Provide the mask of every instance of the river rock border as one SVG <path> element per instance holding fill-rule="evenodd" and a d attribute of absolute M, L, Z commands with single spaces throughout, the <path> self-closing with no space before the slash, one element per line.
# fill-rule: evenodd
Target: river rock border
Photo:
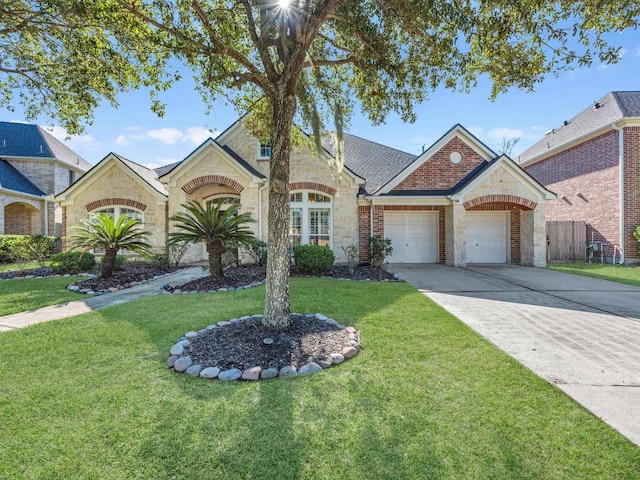
<path fill-rule="evenodd" d="M 194 364 L 189 354 L 189 348 L 193 339 L 208 330 L 223 328 L 228 325 L 253 319 L 262 319 L 263 315 L 259 314 L 241 317 L 219 322 L 198 331 L 191 331 L 186 333 L 172 346 L 166 363 L 168 368 L 176 372 L 211 380 L 232 381 L 241 380 L 252 381 L 291 377 L 319 372 L 338 364 L 357 355 L 361 348 L 360 334 L 354 327 L 340 325 L 337 321 L 319 313 L 305 314 L 304 316 L 317 319 L 345 331 L 348 335 L 348 340 L 340 352 L 333 352 L 323 359 L 305 364 L 298 368 L 293 365 L 289 365 L 281 368 L 268 368 L 264 369 L 260 366 L 256 366 L 243 370 L 237 368 L 224 370 L 214 366 L 205 368 L 198 364 Z M 293 316 L 302 314 L 291 313 Z"/>

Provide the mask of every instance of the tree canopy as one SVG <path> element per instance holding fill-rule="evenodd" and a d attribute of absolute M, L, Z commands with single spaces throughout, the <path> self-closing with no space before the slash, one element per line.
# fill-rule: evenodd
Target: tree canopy
<path fill-rule="evenodd" d="M 483 76 L 491 79 L 493 97 L 512 87 L 530 90 L 546 76 L 577 65 L 590 65 L 595 58 L 608 64 L 619 59 L 619 50 L 605 41 L 607 32 L 637 27 L 640 10 L 637 0 L 558 0 L 489 0 L 288 0 L 52 0 L 37 2 L 15 0 L 1 2 L 3 42 L 0 62 L 2 105 L 12 105 L 11 93 L 16 91 L 33 116 L 41 106 L 68 127 L 78 127 L 78 116 L 89 117 L 101 97 L 114 102 L 119 91 L 144 86 L 156 91 L 166 89 L 174 77 L 168 66 L 177 61 L 192 71 L 204 102 L 211 108 L 221 99 L 231 102 L 241 113 L 252 112 L 246 118 L 247 124 L 260 139 L 272 141 L 269 183 L 269 256 L 264 323 L 276 328 L 286 328 L 289 322 L 288 268 L 289 264 L 288 234 L 289 162 L 293 118 L 317 138 L 327 129 L 338 131 L 337 164 L 341 161 L 340 133 L 357 107 L 375 124 L 382 123 L 390 112 L 397 112 L 404 121 L 415 121 L 414 106 L 439 87 L 470 91 Z M 67 64 L 68 72 L 53 63 Z M 161 108 L 156 102 L 151 106 L 161 113 Z"/>

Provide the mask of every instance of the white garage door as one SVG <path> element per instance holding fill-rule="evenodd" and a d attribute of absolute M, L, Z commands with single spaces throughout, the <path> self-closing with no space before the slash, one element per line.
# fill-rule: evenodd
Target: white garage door
<path fill-rule="evenodd" d="M 509 233 L 508 228 L 509 212 L 466 212 L 466 255 L 468 263 L 507 263 L 508 245 Z"/>
<path fill-rule="evenodd" d="M 384 215 L 384 236 L 392 240 L 393 254 L 388 259 L 388 263 L 437 263 L 438 259 L 438 212 L 424 211 L 386 211 Z"/>

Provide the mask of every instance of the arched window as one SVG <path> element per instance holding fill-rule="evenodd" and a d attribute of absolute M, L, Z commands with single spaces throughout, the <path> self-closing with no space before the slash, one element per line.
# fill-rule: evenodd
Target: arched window
<path fill-rule="evenodd" d="M 298 191 L 290 193 L 290 242 L 292 246 L 301 245 L 318 245 L 332 247 L 332 198 L 321 193 L 310 191 Z"/>

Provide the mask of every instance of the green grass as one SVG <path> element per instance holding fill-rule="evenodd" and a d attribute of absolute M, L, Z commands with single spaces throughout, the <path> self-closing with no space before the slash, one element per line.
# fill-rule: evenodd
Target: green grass
<path fill-rule="evenodd" d="M 37 268 L 41 266 L 38 262 L 28 262 L 26 263 L 18 264 L 14 263 L 8 264 L 0 264 L 0 273 L 8 271 L 28 269 Z M 48 266 L 49 262 L 47 261 L 45 265 Z"/>
<path fill-rule="evenodd" d="M 81 278 L 79 277 L 50 277 L 39 279 L 5 280 L 0 280 L 0 316 L 21 312 L 28 311 L 47 306 L 85 298 L 84 295 L 71 292 L 65 289 L 69 284 Z"/>
<path fill-rule="evenodd" d="M 0 334 L 0 426 L 0 478 L 23 479 L 556 479 L 636 479 L 640 470 L 640 449 L 560 392 L 511 359 L 407 284 L 398 284 L 292 278 L 292 310 L 300 312 L 321 312 L 361 330 L 363 349 L 358 356 L 340 365 L 312 376 L 252 383 L 209 381 L 171 372 L 165 366 L 169 348 L 184 333 L 222 320 L 263 311 L 264 287 L 232 293 L 152 297 L 67 319 Z"/>
<path fill-rule="evenodd" d="M 640 268 L 632 266 L 616 265 L 582 262 L 568 263 L 548 264 L 547 268 L 551 270 L 585 276 L 629 285 L 640 286 Z"/>

